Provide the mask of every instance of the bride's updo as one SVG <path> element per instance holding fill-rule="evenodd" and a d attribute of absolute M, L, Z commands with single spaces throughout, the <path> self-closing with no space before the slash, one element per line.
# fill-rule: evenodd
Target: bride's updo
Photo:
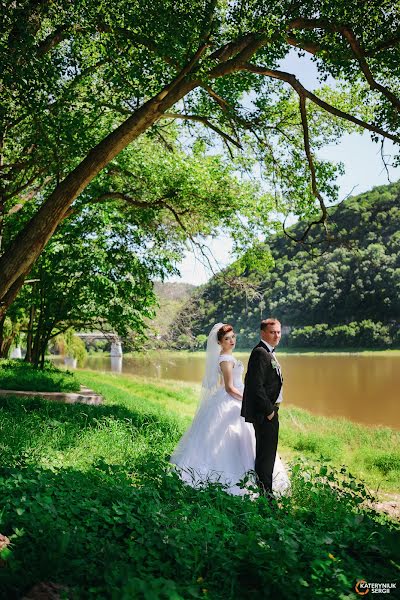
<path fill-rule="evenodd" d="M 224 336 L 231 331 L 233 331 L 233 326 L 229 324 L 224 324 L 217 332 L 217 338 L 218 342 L 221 342 Z"/>

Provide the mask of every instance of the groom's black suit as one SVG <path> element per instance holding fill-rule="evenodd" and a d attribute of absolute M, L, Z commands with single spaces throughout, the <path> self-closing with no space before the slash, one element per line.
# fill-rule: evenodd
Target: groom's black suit
<path fill-rule="evenodd" d="M 279 396 L 282 385 L 282 377 L 280 371 L 271 364 L 274 356 L 261 341 L 252 351 L 249 360 L 245 381 L 241 414 L 247 422 L 252 422 L 254 426 L 256 439 L 256 450 L 255 469 L 260 485 L 266 493 L 272 493 L 272 477 L 278 442 L 279 424 L 278 413 L 279 405 L 275 404 Z M 275 410 L 275 416 L 269 421 L 267 417 Z"/>

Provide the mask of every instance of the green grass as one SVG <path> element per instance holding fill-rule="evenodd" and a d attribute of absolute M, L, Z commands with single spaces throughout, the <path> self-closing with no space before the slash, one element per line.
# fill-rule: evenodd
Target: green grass
<path fill-rule="evenodd" d="M 80 390 L 80 385 L 74 373 L 64 370 L 60 370 L 47 360 L 43 369 L 36 369 L 30 364 L 18 359 L 13 360 L 0 360 L 0 389 L 25 391 L 58 392 L 76 392 Z"/>
<path fill-rule="evenodd" d="M 301 454 L 311 459 L 322 456 L 338 467 L 344 463 L 358 478 L 363 479 L 371 490 L 392 493 L 399 493 L 400 469 L 400 432 L 386 427 L 370 427 L 354 423 L 343 418 L 331 418 L 314 415 L 302 409 L 291 406 L 283 406 L 280 412 L 280 446 L 288 459 Z"/>
<path fill-rule="evenodd" d="M 399 493 L 400 469 L 400 432 L 384 427 L 370 427 L 356 424 L 343 418 L 332 418 L 314 415 L 303 409 L 284 404 L 280 413 L 280 432 L 279 451 L 284 458 L 291 460 L 299 456 L 306 457 L 311 460 L 318 460 L 321 456 L 338 468 L 344 464 L 373 491 L 378 490 L 389 493 Z M 136 378 L 129 375 L 100 374 L 93 372 L 79 372 L 80 380 L 89 387 L 94 388 L 107 397 L 108 401 L 123 402 L 127 392 L 135 395 L 136 402 L 141 402 L 154 410 L 164 409 L 167 413 L 183 420 L 183 426 L 187 426 L 195 411 L 200 390 L 200 385 L 173 381 L 159 381 L 149 378 Z"/>
<path fill-rule="evenodd" d="M 301 459 L 292 462 L 292 497 L 284 498 L 275 512 L 262 498 L 257 500 L 228 496 L 218 484 L 197 491 L 185 485 L 168 468 L 167 458 L 190 421 L 198 398 L 198 386 L 118 375 L 79 372 L 80 381 L 106 397 L 104 406 L 64 405 L 33 399 L 0 398 L 0 533 L 11 538 L 12 546 L 0 553 L 0 598 L 19 599 L 38 581 L 51 581 L 66 586 L 66 599 L 171 599 L 208 598 L 218 600 L 265 598 L 296 600 L 356 598 L 354 583 L 361 578 L 371 581 L 398 581 L 398 527 L 386 517 L 369 509 L 363 502 L 369 496 L 363 484 L 345 468 L 338 468 L 350 442 L 354 444 L 354 452 L 367 451 L 368 440 L 378 432 L 363 428 L 356 432 L 352 425 L 331 428 L 331 421 L 289 407 L 281 411 L 282 453 L 286 458 L 296 453 L 313 458 L 314 465 Z M 385 458 L 384 446 L 395 433 L 383 430 L 379 453 L 369 444 L 374 463 L 366 462 L 367 473 L 391 472 L 398 467 L 393 449 Z M 317 458 L 321 450 L 332 452 L 331 463 Z M 318 427 L 325 443 L 317 441 Z"/>

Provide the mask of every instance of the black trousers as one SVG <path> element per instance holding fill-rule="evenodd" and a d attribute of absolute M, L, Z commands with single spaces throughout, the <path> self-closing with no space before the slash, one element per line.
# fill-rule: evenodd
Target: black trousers
<path fill-rule="evenodd" d="M 272 477 L 278 443 L 279 425 L 278 409 L 271 421 L 266 418 L 260 423 L 254 423 L 256 442 L 256 448 L 255 469 L 258 480 L 258 484 L 263 494 L 272 495 Z"/>

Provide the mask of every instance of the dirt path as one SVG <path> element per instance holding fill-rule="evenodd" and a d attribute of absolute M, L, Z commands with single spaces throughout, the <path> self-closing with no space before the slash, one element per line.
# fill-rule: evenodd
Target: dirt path
<path fill-rule="evenodd" d="M 387 514 L 394 519 L 400 521 L 400 494 L 381 493 L 380 496 L 381 500 L 371 505 L 376 511 L 383 512 Z"/>

